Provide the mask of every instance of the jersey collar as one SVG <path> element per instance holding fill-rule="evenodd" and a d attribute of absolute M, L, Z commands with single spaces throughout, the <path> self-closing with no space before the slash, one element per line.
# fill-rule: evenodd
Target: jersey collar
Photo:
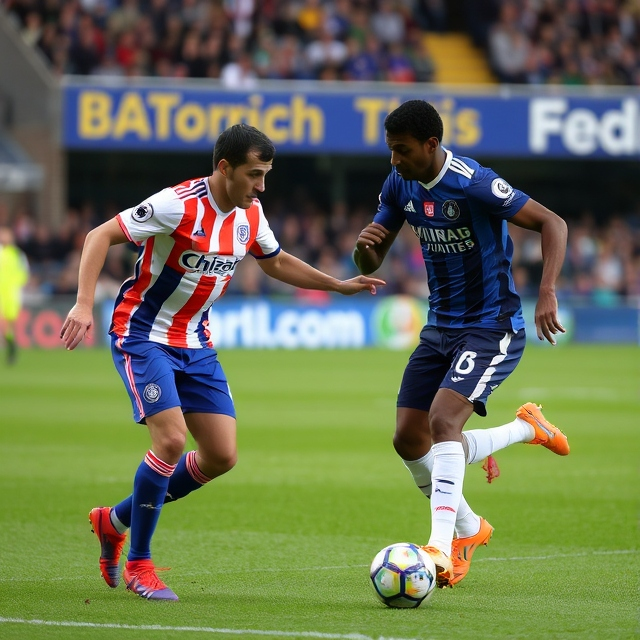
<path fill-rule="evenodd" d="M 436 186 L 442 179 L 447 171 L 451 163 L 453 156 L 452 151 L 448 150 L 443 147 L 446 154 L 445 161 L 442 168 L 439 173 L 431 182 L 427 183 L 419 182 L 422 186 L 429 190 Z"/>

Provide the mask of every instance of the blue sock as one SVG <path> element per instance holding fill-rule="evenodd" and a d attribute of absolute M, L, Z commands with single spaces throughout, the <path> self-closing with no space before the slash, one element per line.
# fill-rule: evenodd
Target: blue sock
<path fill-rule="evenodd" d="M 131 525 L 130 548 L 128 555 L 128 560 L 142 560 L 151 558 L 150 543 L 158 521 L 163 503 L 168 487 L 171 475 L 175 469 L 175 465 L 169 465 L 155 456 L 150 450 L 137 470 L 134 480 L 134 488 L 132 498 Z"/>
<path fill-rule="evenodd" d="M 164 503 L 171 502 L 184 497 L 193 491 L 198 489 L 210 480 L 200 472 L 195 461 L 195 451 L 191 451 L 183 455 L 177 464 L 175 470 L 171 476 L 164 500 Z M 120 522 L 127 527 L 131 526 L 132 505 L 133 505 L 132 494 L 114 507 L 115 515 Z"/>

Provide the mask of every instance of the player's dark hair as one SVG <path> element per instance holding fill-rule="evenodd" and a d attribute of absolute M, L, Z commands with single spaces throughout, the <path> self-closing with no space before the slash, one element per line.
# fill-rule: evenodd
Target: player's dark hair
<path fill-rule="evenodd" d="M 409 134 L 420 142 L 424 142 L 432 137 L 436 137 L 441 143 L 443 135 L 443 122 L 437 110 L 428 102 L 421 100 L 408 100 L 386 116 L 384 126 L 388 134 L 395 135 Z"/>
<path fill-rule="evenodd" d="M 249 152 L 255 152 L 259 160 L 263 162 L 270 162 L 275 156 L 275 147 L 269 138 L 255 127 L 242 123 L 232 126 L 221 133 L 216 142 L 213 153 L 213 169 L 216 169 L 220 160 L 225 159 L 234 168 L 247 162 Z"/>

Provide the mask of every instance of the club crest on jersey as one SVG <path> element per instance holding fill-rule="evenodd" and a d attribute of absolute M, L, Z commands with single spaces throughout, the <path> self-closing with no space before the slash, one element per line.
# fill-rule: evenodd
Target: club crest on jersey
<path fill-rule="evenodd" d="M 452 200 L 448 200 L 443 203 L 442 208 L 442 212 L 444 217 L 451 221 L 458 219 L 460 215 L 460 210 L 458 205 L 456 201 Z"/>
<path fill-rule="evenodd" d="M 513 193 L 513 189 L 504 179 L 500 178 L 495 178 L 491 184 L 491 189 L 493 194 L 497 197 L 502 199 L 506 199 Z"/>
<path fill-rule="evenodd" d="M 238 241 L 242 244 L 248 243 L 250 230 L 249 225 L 242 224 L 237 226 L 237 237 Z"/>
<path fill-rule="evenodd" d="M 208 276 L 232 274 L 239 259 L 233 256 L 221 256 L 213 254 L 205 254 L 193 251 L 185 251 L 180 257 L 178 261 L 180 265 L 186 271 L 192 273 L 201 273 Z"/>
<path fill-rule="evenodd" d="M 145 399 L 148 403 L 156 403 L 160 399 L 162 392 L 160 386 L 154 383 L 149 383 L 144 387 L 143 395 Z"/>
<path fill-rule="evenodd" d="M 423 202 L 424 210 L 425 215 L 428 217 L 434 217 L 435 211 L 435 207 L 434 202 Z"/>
<path fill-rule="evenodd" d="M 152 217 L 154 212 L 152 204 L 147 202 L 141 204 L 134 208 L 131 215 L 133 220 L 140 223 L 146 222 L 148 220 Z"/>

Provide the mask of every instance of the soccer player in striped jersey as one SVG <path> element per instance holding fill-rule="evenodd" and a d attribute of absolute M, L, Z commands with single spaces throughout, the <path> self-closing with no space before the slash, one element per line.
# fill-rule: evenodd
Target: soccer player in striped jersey
<path fill-rule="evenodd" d="M 119 562 L 128 528 L 130 532 L 130 548 L 123 574 L 127 588 L 142 597 L 157 600 L 177 600 L 177 595 L 158 578 L 151 554 L 151 541 L 163 504 L 183 497 L 231 469 L 236 463 L 236 414 L 229 387 L 208 330 L 208 308 L 225 292 L 240 260 L 251 253 L 266 274 L 293 286 L 352 295 L 366 290 L 373 294 L 383 280 L 360 276 L 341 282 L 282 250 L 267 222 L 257 195 L 264 191 L 266 174 L 271 170 L 275 149 L 269 138 L 253 127 L 238 123 L 220 134 L 214 149 L 212 175 L 167 188 L 137 206 L 125 210 L 87 234 L 80 263 L 77 301 L 63 324 L 60 336 L 68 350 L 76 348 L 93 324 L 92 310 L 97 279 L 111 245 L 133 241 L 141 248 L 134 275 L 123 283 L 115 304 L 110 331 L 113 358 L 132 402 L 134 421 L 147 425 L 152 445 L 135 473 L 132 494 L 114 507 L 97 507 L 88 516 L 101 545 L 100 570 L 110 588 L 119 584 Z M 187 431 L 196 439 L 197 450 L 184 453 Z"/>
<path fill-rule="evenodd" d="M 465 464 L 479 461 L 515 441 L 542 445 L 561 456 L 570 453 L 566 436 L 544 418 L 538 406 L 529 402 L 518 409 L 514 422 L 494 428 L 463 432 L 463 427 L 474 411 L 484 417 L 487 398 L 517 366 L 525 347 L 525 331 L 520 299 L 514 287 L 511 266 L 513 247 L 506 222 L 541 233 L 543 268 L 535 317 L 538 338 L 555 344 L 554 334 L 565 332 L 559 320 L 555 284 L 564 260 L 568 227 L 561 218 L 472 159 L 455 155 L 442 146 L 443 122 L 435 108 L 423 100 L 407 100 L 385 118 L 386 141 L 391 153 L 392 169 L 383 186 L 375 219 L 358 235 L 353 259 L 363 275 L 377 271 L 403 224 L 407 222 L 420 241 L 430 290 L 428 319 L 406 367 L 398 396 L 394 447 L 424 494 L 431 500 L 431 535 L 425 548 L 437 565 L 439 587 L 451 586 L 466 577 L 474 549 L 489 542 L 494 527 L 473 512 L 462 495 Z"/>

